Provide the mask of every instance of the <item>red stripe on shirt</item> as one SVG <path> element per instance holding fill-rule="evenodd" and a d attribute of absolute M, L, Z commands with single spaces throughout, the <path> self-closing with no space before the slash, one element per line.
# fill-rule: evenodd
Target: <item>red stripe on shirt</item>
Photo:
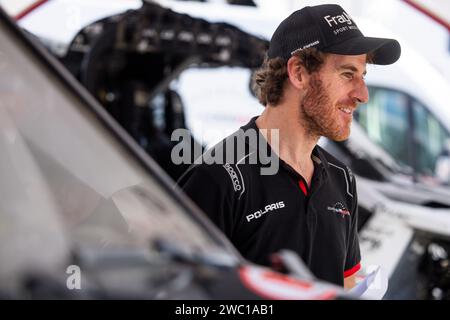
<path fill-rule="evenodd" d="M 359 263 L 352 268 L 348 270 L 344 271 L 344 278 L 345 278 L 349 277 L 353 275 L 361 269 L 361 264 Z"/>
<path fill-rule="evenodd" d="M 307 189 L 303 181 L 304 180 L 299 180 L 299 186 L 302 191 L 305 195 L 306 197 L 307 195 Z"/>

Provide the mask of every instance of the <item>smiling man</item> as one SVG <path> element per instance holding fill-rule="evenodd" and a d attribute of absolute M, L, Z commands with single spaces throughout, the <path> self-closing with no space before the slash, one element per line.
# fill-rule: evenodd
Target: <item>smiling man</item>
<path fill-rule="evenodd" d="M 319 138 L 323 136 L 339 142 L 349 137 L 353 113 L 357 106 L 368 101 L 368 92 L 364 79 L 367 63 L 386 65 L 393 63 L 400 57 L 400 46 L 397 40 L 365 37 L 350 16 L 339 5 L 321 5 L 298 10 L 281 22 L 271 39 L 267 57 L 262 66 L 255 74 L 255 91 L 265 109 L 261 115 L 252 119 L 249 123 L 209 151 L 209 155 L 231 151 L 227 147 L 231 141 L 243 142 L 246 155 L 237 157 L 235 163 L 215 164 L 199 164 L 190 168 L 179 182 L 184 190 L 226 234 L 244 257 L 259 264 L 270 265 L 271 254 L 282 249 L 294 250 L 317 277 L 350 288 L 355 285 L 355 274 L 359 270 L 361 258 L 357 233 L 358 205 L 355 180 L 349 168 L 317 145 Z M 278 171 L 270 175 L 261 174 L 261 163 L 246 163 L 246 159 L 259 152 L 264 144 L 271 150 L 272 158 L 279 161 Z M 258 144 L 245 141 L 246 132 L 258 132 Z"/>

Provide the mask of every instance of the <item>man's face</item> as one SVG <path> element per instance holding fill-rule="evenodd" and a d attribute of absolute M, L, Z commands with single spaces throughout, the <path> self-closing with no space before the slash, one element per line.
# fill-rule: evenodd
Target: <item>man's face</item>
<path fill-rule="evenodd" d="M 366 55 L 349 56 L 329 54 L 326 59 L 320 70 L 309 75 L 308 88 L 300 103 L 300 112 L 302 125 L 306 126 L 310 134 L 317 137 L 324 136 L 333 140 L 340 141 L 347 139 L 350 133 L 350 128 L 353 116 L 353 112 L 360 103 L 364 103 L 368 101 L 368 91 L 363 78 L 366 71 Z"/>

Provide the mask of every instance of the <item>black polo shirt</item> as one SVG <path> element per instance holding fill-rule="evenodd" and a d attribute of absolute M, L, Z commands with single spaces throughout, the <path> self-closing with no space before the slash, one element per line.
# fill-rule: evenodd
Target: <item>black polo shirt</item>
<path fill-rule="evenodd" d="M 279 158 L 279 171 L 273 175 L 261 175 L 261 169 L 264 165 L 260 163 L 252 164 L 243 159 L 260 149 L 257 144 L 245 141 L 245 156 L 230 163 L 214 164 L 199 164 L 192 166 L 177 182 L 187 194 L 228 237 L 245 258 L 258 264 L 270 266 L 270 255 L 282 249 L 289 249 L 295 251 L 318 278 L 342 285 L 344 278 L 354 274 L 360 267 L 360 253 L 357 232 L 357 198 L 355 180 L 349 168 L 318 146 L 314 148 L 312 155 L 314 171 L 310 189 L 301 175 Z M 208 151 L 209 155 L 214 155 L 223 150 L 230 140 L 244 139 L 242 133 L 249 129 L 258 130 L 254 117 L 249 123 Z M 273 153 L 263 136 L 259 134 L 258 140 L 262 138 L 268 149 Z"/>

